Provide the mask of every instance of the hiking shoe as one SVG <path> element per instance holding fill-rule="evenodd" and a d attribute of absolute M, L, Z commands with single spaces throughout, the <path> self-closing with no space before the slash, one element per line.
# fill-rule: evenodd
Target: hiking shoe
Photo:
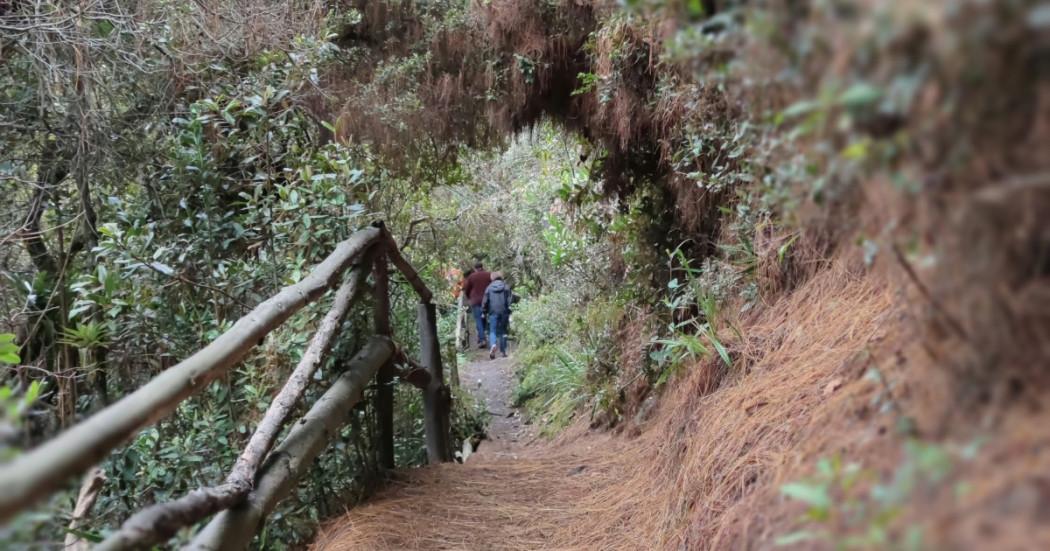
<path fill-rule="evenodd" d="M 489 357 L 491 359 L 495 359 L 496 355 L 497 347 L 496 345 L 493 345 L 490 350 Z"/>
<path fill-rule="evenodd" d="M 506 352 L 501 352 L 501 357 L 503 358 L 507 358 L 508 356 Z"/>
<path fill-rule="evenodd" d="M 478 349 L 482 349 L 486 348 L 486 343 L 484 342 L 479 342 L 478 345 Z"/>

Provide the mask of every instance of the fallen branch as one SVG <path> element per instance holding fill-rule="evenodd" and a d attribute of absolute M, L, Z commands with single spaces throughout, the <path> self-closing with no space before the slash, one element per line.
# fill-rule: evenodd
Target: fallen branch
<path fill-rule="evenodd" d="M 968 342 L 969 338 L 963 327 L 935 298 L 919 277 L 896 244 L 893 244 L 892 249 L 897 260 L 919 291 L 942 317 L 946 322 L 951 330 L 962 340 Z"/>
<path fill-rule="evenodd" d="M 1050 172 L 1039 173 L 1015 176 L 1007 180 L 977 190 L 975 196 L 978 201 L 988 203 L 1003 203 L 1014 199 L 1013 194 L 1028 191 L 1043 191 L 1050 190 Z"/>

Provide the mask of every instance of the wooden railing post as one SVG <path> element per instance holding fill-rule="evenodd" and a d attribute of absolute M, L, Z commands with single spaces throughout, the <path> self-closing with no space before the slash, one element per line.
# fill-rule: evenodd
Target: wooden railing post
<path fill-rule="evenodd" d="M 421 302 L 417 308 L 417 316 L 421 347 L 421 361 L 431 378 L 424 393 L 424 418 L 425 438 L 429 463 L 447 462 L 452 460 L 449 419 L 451 396 L 448 388 L 444 383 L 439 341 L 437 330 L 435 305 L 430 302 Z"/>
<path fill-rule="evenodd" d="M 378 465 L 382 468 L 391 469 L 395 467 L 394 449 L 393 400 L 393 390 L 394 368 L 393 363 L 390 359 L 378 371 L 376 377 L 376 392 L 374 404 L 377 420 L 377 431 L 376 456 Z M 392 329 L 390 317 L 389 270 L 388 266 L 387 243 L 382 243 L 377 246 L 374 262 L 374 324 L 376 335 L 392 338 Z"/>
<path fill-rule="evenodd" d="M 455 307 L 456 319 L 455 339 L 453 360 L 450 369 L 450 383 L 452 387 L 458 389 L 460 384 L 458 366 L 458 353 L 462 344 L 465 321 L 464 311 L 465 301 L 465 294 L 461 291 L 457 299 Z M 469 348 L 469 335 L 467 335 L 468 348 Z"/>
<path fill-rule="evenodd" d="M 100 551 L 119 549 L 148 548 L 151 544 L 169 539 L 181 528 L 242 501 L 252 489 L 256 472 L 310 383 L 316 370 L 322 365 L 348 312 L 358 296 L 370 269 L 370 260 L 367 252 L 336 293 L 330 311 L 326 314 L 298 364 L 271 403 L 248 443 L 224 482 L 218 486 L 197 489 L 171 501 L 158 503 L 139 511 L 123 523 L 120 529 L 110 535 L 94 549 Z"/>
<path fill-rule="evenodd" d="M 377 382 L 375 405 L 378 422 L 377 462 L 384 468 L 394 468 L 393 383 L 395 376 L 423 390 L 427 455 L 431 463 L 451 461 L 450 430 L 451 394 L 444 380 L 433 295 L 415 270 L 406 260 L 381 222 L 353 234 L 299 283 L 286 287 L 241 318 L 229 331 L 195 354 L 157 376 L 136 391 L 49 442 L 0 467 L 0 522 L 59 485 L 69 476 L 98 461 L 137 430 L 169 414 L 184 398 L 193 395 L 245 357 L 267 335 L 295 312 L 336 285 L 352 262 L 358 264 L 336 293 L 332 305 L 291 376 L 274 399 L 226 480 L 218 486 L 196 489 L 176 499 L 139 511 L 100 544 L 99 549 L 143 548 L 168 538 L 177 531 L 224 509 L 193 542 L 191 549 L 238 549 L 246 547 L 264 519 L 289 492 L 348 420 L 369 379 Z M 276 448 L 271 447 L 323 361 L 370 269 L 372 261 L 375 335 L 345 371 Z M 398 352 L 396 357 L 413 368 L 399 371 L 395 365 L 395 347 L 392 340 L 390 281 L 390 264 L 399 269 L 420 298 L 417 315 L 421 344 L 422 366 Z"/>

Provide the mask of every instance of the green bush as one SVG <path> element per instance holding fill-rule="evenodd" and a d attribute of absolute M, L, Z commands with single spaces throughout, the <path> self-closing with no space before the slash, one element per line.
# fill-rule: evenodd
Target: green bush
<path fill-rule="evenodd" d="M 520 383 L 515 395 L 516 403 L 544 422 L 544 430 L 549 433 L 564 427 L 584 404 L 591 403 L 591 416 L 601 411 L 614 411 L 616 403 L 614 393 L 609 390 L 618 372 L 617 365 L 615 334 L 623 319 L 623 307 L 611 298 L 600 296 L 582 304 L 572 289 L 559 289 L 537 298 L 523 301 L 514 315 L 512 324 L 520 338 L 519 374 Z"/>
<path fill-rule="evenodd" d="M 578 357 L 555 346 L 546 346 L 525 351 L 521 357 L 521 369 L 518 374 L 521 380 L 514 397 L 516 405 L 525 407 L 530 414 L 543 420 L 545 433 L 550 433 L 565 427 L 573 417 L 577 409 L 586 399 L 586 373 L 587 365 Z"/>

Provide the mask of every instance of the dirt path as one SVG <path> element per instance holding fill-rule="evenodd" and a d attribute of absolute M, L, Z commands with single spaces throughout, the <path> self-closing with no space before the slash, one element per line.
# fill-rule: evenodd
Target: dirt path
<path fill-rule="evenodd" d="M 485 351 L 477 350 L 470 354 L 471 362 L 462 367 L 460 373 L 461 383 L 469 392 L 483 403 L 490 415 L 485 438 L 478 447 L 476 457 L 505 457 L 516 458 L 521 446 L 534 440 L 535 432 L 532 425 L 526 423 L 521 412 L 513 406 L 513 396 L 516 385 L 515 372 L 517 365 L 513 357 L 490 359 Z"/>
<path fill-rule="evenodd" d="M 617 445 L 603 437 L 601 443 L 575 438 L 580 434 L 566 435 L 581 445 L 561 446 L 537 437 L 533 426 L 525 423 L 519 411 L 512 406 L 516 364 L 514 358 L 489 360 L 485 351 L 471 351 L 471 362 L 461 368 L 461 384 L 485 404 L 491 415 L 486 438 L 464 464 L 448 463 L 398 471 L 378 495 L 323 526 L 311 549 L 329 551 L 484 550 L 565 549 L 568 540 L 587 549 L 610 548 L 597 542 L 592 545 L 568 526 L 584 528 L 603 516 L 596 511 L 623 501 L 621 496 L 607 496 L 600 489 L 613 487 L 622 474 Z M 637 541 L 629 546 L 639 550 Z"/>

